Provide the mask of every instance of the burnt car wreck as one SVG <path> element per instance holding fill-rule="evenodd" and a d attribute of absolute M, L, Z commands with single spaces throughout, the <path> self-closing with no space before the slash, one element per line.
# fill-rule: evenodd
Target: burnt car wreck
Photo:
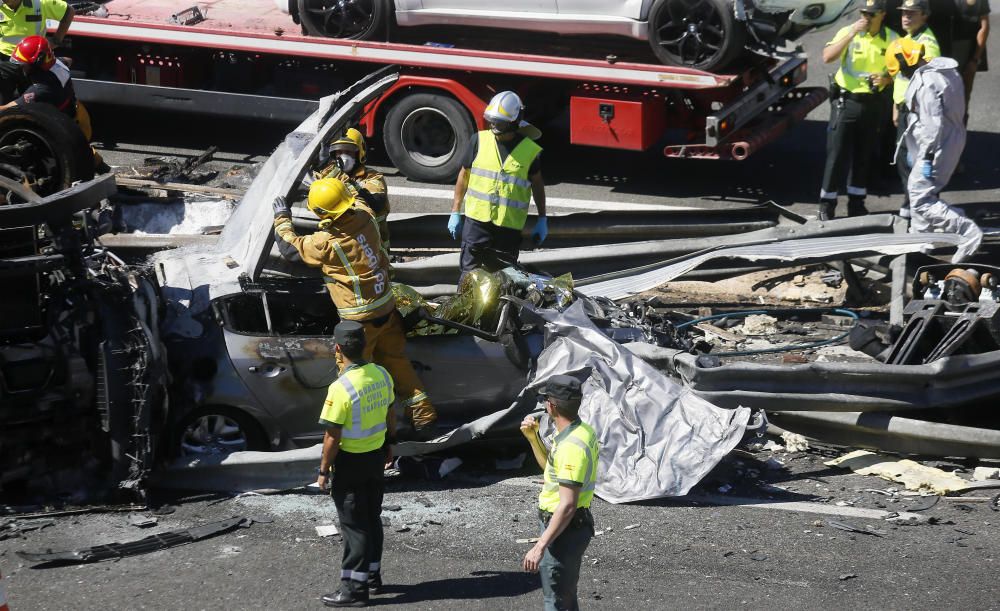
<path fill-rule="evenodd" d="M 471 441 L 514 434 L 522 416 L 537 409 L 534 390 L 553 374 L 577 375 L 585 384 L 584 415 L 601 434 L 602 454 L 598 493 L 612 503 L 684 494 L 745 437 L 775 426 L 835 443 L 907 453 L 1000 458 L 1000 420 L 986 408 L 1000 396 L 999 268 L 977 261 L 959 269 L 929 255 L 948 255 L 961 239 L 953 234 L 909 234 L 890 214 L 810 223 L 769 206 L 768 221 L 743 222 L 755 213 L 741 209 L 739 233 L 718 236 L 712 249 L 685 235 L 648 241 L 591 245 L 610 230 L 600 218 L 575 218 L 583 244 L 526 254 L 519 265 L 498 264 L 471 274 L 456 288 L 457 255 L 415 258 L 395 265 L 395 297 L 408 328 L 408 352 L 440 414 L 437 440 L 398 444 L 396 457 L 442 451 Z M 282 259 L 274 245 L 272 200 L 293 195 L 317 160 L 321 144 L 355 122 L 367 103 L 395 82 L 397 75 L 384 70 L 321 102 L 319 110 L 288 135 L 264 164 L 215 244 L 200 243 L 154 254 L 145 265 L 130 267 L 101 245 L 103 200 L 115 189 L 110 175 L 41 199 L 12 185 L 0 213 L 4 250 L 1 270 L 17 287 L 4 302 L 0 420 L 0 490 L 59 489 L 62 493 L 89 486 L 142 493 L 153 468 L 168 464 L 226 466 L 229 457 L 249 451 L 295 450 L 288 459 L 316 467 L 310 450 L 323 436 L 316 417 L 327 387 L 337 377 L 332 332 L 338 317 L 318 271 Z M 317 220 L 298 202 L 292 208 L 294 223 L 307 232 Z M 283 469 L 287 485 L 304 474 Z"/>

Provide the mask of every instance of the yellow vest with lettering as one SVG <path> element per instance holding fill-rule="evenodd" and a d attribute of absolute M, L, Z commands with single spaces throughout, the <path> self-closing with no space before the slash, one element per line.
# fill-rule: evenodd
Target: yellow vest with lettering
<path fill-rule="evenodd" d="M 581 490 L 577 507 L 586 508 L 590 506 L 596 486 L 599 446 L 596 433 L 588 424 L 578 420 L 562 431 L 556 434 L 548 454 L 548 459 L 544 474 L 543 488 L 539 496 L 539 508 L 544 511 L 553 512 L 559 504 L 559 486 L 563 484 L 579 486 Z"/>
<path fill-rule="evenodd" d="M 10 9 L 7 5 L 0 2 L 0 53 L 10 56 L 23 38 L 34 35 L 46 36 L 46 19 L 61 20 L 67 9 L 67 4 L 61 0 L 22 0 L 21 5 L 15 10 Z"/>
<path fill-rule="evenodd" d="M 324 424 L 342 424 L 341 450 L 351 453 L 363 453 L 380 449 L 384 443 L 387 429 L 387 415 L 394 398 L 393 380 L 385 369 L 372 363 L 350 366 L 330 386 L 320 421 Z"/>
<path fill-rule="evenodd" d="M 885 59 L 885 53 L 889 43 L 898 38 L 897 34 L 889 28 L 883 26 L 879 33 L 872 35 L 866 32 L 862 34 L 855 34 L 842 55 L 840 67 L 835 75 L 835 82 L 846 91 L 853 93 L 872 93 L 867 76 L 873 74 L 887 74 Z M 846 26 L 840 30 L 833 40 L 837 41 L 851 34 L 851 26 Z"/>

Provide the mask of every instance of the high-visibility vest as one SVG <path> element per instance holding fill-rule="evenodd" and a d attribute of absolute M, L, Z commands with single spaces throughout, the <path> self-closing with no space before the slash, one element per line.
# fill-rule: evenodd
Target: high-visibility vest
<path fill-rule="evenodd" d="M 903 38 L 910 38 L 924 45 L 925 50 L 923 57 L 928 61 L 941 55 L 940 47 L 935 35 L 929 28 L 925 26 L 915 36 L 908 34 Z M 911 78 L 905 76 L 901 70 L 894 78 L 893 87 L 893 102 L 898 105 L 904 103 L 906 92 Z"/>
<path fill-rule="evenodd" d="M 544 511 L 553 512 L 559 504 L 559 485 L 564 484 L 582 487 L 576 507 L 585 508 L 590 506 L 596 486 L 599 446 L 596 433 L 588 424 L 578 420 L 556 435 L 549 451 L 542 490 L 539 495 L 539 508 Z"/>
<path fill-rule="evenodd" d="M 835 75 L 835 82 L 846 91 L 853 93 L 871 93 L 868 76 L 872 74 L 886 74 L 885 53 L 887 48 L 890 43 L 898 38 L 898 34 L 884 26 L 874 35 L 867 32 L 860 34 L 854 34 L 851 41 L 845 50 L 841 58 L 841 65 Z M 851 26 L 846 26 L 840 30 L 833 40 L 835 42 L 840 40 L 845 36 L 851 36 Z"/>
<path fill-rule="evenodd" d="M 22 0 L 21 4 L 17 10 L 13 10 L 0 2 L 0 53 L 10 56 L 17 45 L 26 37 L 34 35 L 45 36 L 46 32 L 46 17 L 61 20 L 65 14 L 67 6 L 65 2 L 58 2 L 49 7 L 50 11 L 43 11 L 43 0 Z"/>
<path fill-rule="evenodd" d="M 528 172 L 532 164 L 542 149 L 539 145 L 529 138 L 524 138 L 510 153 L 502 163 L 496 137 L 490 131 L 484 130 L 478 133 L 479 140 L 478 153 L 472 165 L 465 201 L 465 214 L 471 219 L 521 231 L 525 224 L 532 193 Z"/>
<path fill-rule="evenodd" d="M 323 425 L 342 424 L 340 450 L 351 453 L 363 453 L 380 449 L 384 443 L 387 429 L 387 415 L 394 398 L 393 380 L 385 369 L 372 363 L 362 365 L 351 365 L 330 385 L 320 421 Z"/>

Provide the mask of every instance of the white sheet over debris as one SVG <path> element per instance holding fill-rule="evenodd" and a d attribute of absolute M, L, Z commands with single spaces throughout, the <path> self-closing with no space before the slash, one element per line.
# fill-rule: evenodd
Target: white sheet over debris
<path fill-rule="evenodd" d="M 707 251 L 664 266 L 578 287 L 579 292 L 594 297 L 601 296 L 613 299 L 623 298 L 655 288 L 680 276 L 711 260 L 727 258 L 735 258 L 753 261 L 798 261 L 812 259 L 847 259 L 875 254 L 896 255 L 918 252 L 929 252 L 940 248 L 955 247 L 965 238 L 951 233 L 915 234 L 884 234 L 873 234 L 801 239 L 716 249 Z"/>

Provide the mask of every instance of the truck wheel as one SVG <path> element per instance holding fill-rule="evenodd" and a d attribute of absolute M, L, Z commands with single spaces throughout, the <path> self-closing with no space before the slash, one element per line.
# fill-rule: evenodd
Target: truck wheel
<path fill-rule="evenodd" d="M 389 3 L 384 0 L 297 0 L 298 15 L 304 30 L 308 35 L 357 40 L 370 40 L 376 38 L 385 21 Z"/>
<path fill-rule="evenodd" d="M 475 134 L 475 126 L 465 107 L 449 96 L 430 93 L 415 93 L 405 97 L 389 110 L 384 123 L 383 136 L 386 151 L 394 165 L 407 177 L 413 180 L 428 182 L 446 182 L 454 180 L 462 164 L 462 157 L 470 140 Z"/>
<path fill-rule="evenodd" d="M 92 150 L 75 122 L 57 109 L 47 104 L 38 103 L 11 108 L 0 113 L 0 174 L 23 184 L 39 195 L 46 196 L 67 188 L 75 181 L 92 179 L 94 174 L 94 159 Z"/>
<path fill-rule="evenodd" d="M 658 0 L 651 10 L 649 20 L 649 39 L 653 52 L 663 64 L 692 68 L 708 71 L 720 69 L 743 53 L 746 36 L 746 26 L 735 18 L 733 7 L 728 0 Z"/>
<path fill-rule="evenodd" d="M 268 449 L 267 440 L 261 428 L 253 418 L 238 409 L 219 406 L 201 408 L 185 417 L 176 428 L 174 453 L 179 456 L 198 456 L 227 454 L 239 451 L 263 451 Z"/>

